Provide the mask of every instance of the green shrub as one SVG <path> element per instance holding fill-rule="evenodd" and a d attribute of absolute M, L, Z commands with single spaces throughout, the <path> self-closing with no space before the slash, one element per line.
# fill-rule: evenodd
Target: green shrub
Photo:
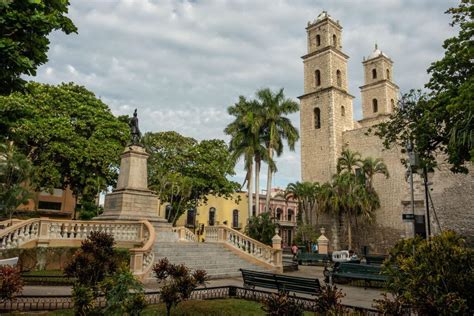
<path fill-rule="evenodd" d="M 22 291 L 23 285 L 20 274 L 19 270 L 18 268 L 7 265 L 3 266 L 0 266 L 0 303 L 3 302 L 8 301 L 13 299 L 15 295 L 16 295 Z"/>
<path fill-rule="evenodd" d="M 274 237 L 275 233 L 276 226 L 269 212 L 265 212 L 258 215 L 258 216 L 251 216 L 245 230 L 245 234 L 254 239 L 268 245 L 272 245 L 272 238 Z"/>
<path fill-rule="evenodd" d="M 158 281 L 158 282 L 163 284 L 160 294 L 161 300 L 166 304 L 167 314 L 169 316 L 172 307 L 177 305 L 180 302 L 189 299 L 193 290 L 201 285 L 205 285 L 208 278 L 206 271 L 202 270 L 195 270 L 193 274 L 191 274 L 188 268 L 184 265 L 176 265 L 169 263 L 168 258 L 164 258 L 154 265 L 153 270 Z"/>
<path fill-rule="evenodd" d="M 91 315 L 95 307 L 95 296 L 92 288 L 76 283 L 73 287 L 72 294 L 72 298 L 74 305 L 74 314 L 81 316 Z"/>
<path fill-rule="evenodd" d="M 420 315 L 469 315 L 474 309 L 474 250 L 467 247 L 465 240 L 455 233 L 447 230 L 440 235 L 433 237 L 429 240 L 424 240 L 418 237 L 413 239 L 402 240 L 391 250 L 389 259 L 384 262 L 383 273 L 388 274 L 387 290 L 392 294 L 393 300 L 387 297 L 378 301 L 377 308 L 384 313 L 388 309 L 395 309 L 407 306 Z"/>
<path fill-rule="evenodd" d="M 329 314 L 330 315 L 344 315 L 344 309 L 341 303 L 341 299 L 346 295 L 334 285 L 326 284 L 320 288 L 322 291 L 320 296 L 316 299 L 315 308 L 318 314 L 325 315 Z"/>
<path fill-rule="evenodd" d="M 144 291 L 143 284 L 135 278 L 129 270 L 126 268 L 119 271 L 119 272 L 107 278 L 101 283 L 100 287 L 106 298 L 107 304 L 103 312 L 108 315 L 139 315 L 142 310 L 144 309 L 145 305 Z"/>
<path fill-rule="evenodd" d="M 297 302 L 296 299 L 291 297 L 288 293 L 284 292 L 280 292 L 277 294 L 273 293 L 270 297 L 263 301 L 262 304 L 263 304 L 262 309 L 267 315 L 272 316 L 299 316 L 303 315 L 303 309 L 302 305 Z"/>

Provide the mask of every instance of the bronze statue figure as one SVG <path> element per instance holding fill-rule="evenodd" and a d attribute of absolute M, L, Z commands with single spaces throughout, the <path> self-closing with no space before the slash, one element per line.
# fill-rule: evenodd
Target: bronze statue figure
<path fill-rule="evenodd" d="M 138 145 L 140 144 L 141 134 L 140 130 L 139 130 L 137 113 L 137 109 L 134 110 L 133 116 L 130 120 L 129 124 L 131 132 L 131 145 Z"/>

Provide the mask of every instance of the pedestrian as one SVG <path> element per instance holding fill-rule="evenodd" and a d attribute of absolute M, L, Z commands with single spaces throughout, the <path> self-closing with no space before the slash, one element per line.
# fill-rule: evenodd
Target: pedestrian
<path fill-rule="evenodd" d="M 293 260 L 296 260 L 297 259 L 298 249 L 297 245 L 294 243 L 293 242 L 291 249 L 291 251 L 293 255 Z"/>

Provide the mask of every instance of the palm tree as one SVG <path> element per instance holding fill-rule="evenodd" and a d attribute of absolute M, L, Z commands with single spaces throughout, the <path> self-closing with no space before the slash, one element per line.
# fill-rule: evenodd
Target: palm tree
<path fill-rule="evenodd" d="M 381 158 L 377 158 L 375 159 L 371 157 L 366 157 L 362 162 L 362 169 L 364 173 L 367 187 L 368 188 L 373 190 L 373 179 L 374 175 L 378 174 L 382 174 L 383 175 L 387 178 L 389 178 L 389 174 L 388 169 L 386 165 Z"/>
<path fill-rule="evenodd" d="M 313 224 L 313 215 L 317 202 L 317 198 L 320 187 L 319 183 L 315 182 L 297 182 L 293 183 L 289 183 L 284 193 L 285 199 L 294 199 L 298 201 L 298 211 L 304 213 L 304 224 Z"/>
<path fill-rule="evenodd" d="M 299 138 L 298 130 L 293 126 L 289 118 L 284 116 L 298 111 L 299 107 L 298 103 L 290 99 L 286 98 L 282 88 L 277 92 L 273 92 L 268 88 L 257 91 L 256 96 L 261 108 L 261 113 L 263 116 L 263 121 L 262 126 L 265 143 L 268 153 L 269 160 L 272 160 L 275 152 L 279 157 L 283 151 L 283 141 L 286 140 L 291 151 L 294 151 L 295 145 Z M 265 209 L 268 213 L 269 208 L 271 193 L 272 174 L 277 170 L 269 164 L 267 174 L 267 187 Z"/>
<path fill-rule="evenodd" d="M 264 160 L 274 167 L 273 161 L 268 159 L 268 155 L 266 149 L 262 144 L 262 136 L 260 132 L 262 124 L 262 118 L 259 105 L 254 101 L 249 101 L 244 97 L 240 95 L 238 103 L 228 108 L 228 114 L 235 116 L 235 119 L 225 128 L 224 132 L 231 137 L 229 148 L 232 153 L 232 157 L 236 161 L 242 157 L 244 158 L 244 165 L 247 172 L 246 179 L 248 191 L 248 206 L 249 218 L 253 207 L 252 186 L 252 174 L 255 161 L 255 201 L 257 212 L 259 209 L 259 176 L 261 161 Z"/>
<path fill-rule="evenodd" d="M 341 152 L 341 156 L 338 158 L 337 163 L 337 173 L 339 174 L 344 171 L 346 171 L 352 173 L 356 167 L 360 167 L 361 165 L 361 157 L 359 152 L 353 152 L 350 150 L 346 148 Z"/>

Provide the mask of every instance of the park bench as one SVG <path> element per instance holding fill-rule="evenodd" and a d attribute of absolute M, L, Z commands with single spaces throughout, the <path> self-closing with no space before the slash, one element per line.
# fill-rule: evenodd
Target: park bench
<path fill-rule="evenodd" d="M 299 253 L 297 257 L 298 263 L 304 265 L 316 265 L 318 264 L 323 265 L 328 262 L 330 261 L 330 257 L 326 254 L 309 253 L 305 252 L 307 253 Z"/>
<path fill-rule="evenodd" d="M 386 258 L 386 256 L 380 255 L 369 255 L 365 256 L 367 264 L 376 264 L 381 265 Z"/>
<path fill-rule="evenodd" d="M 332 278 L 334 282 L 335 282 L 341 279 L 358 280 L 362 280 L 366 282 L 366 284 L 371 281 L 385 282 L 387 279 L 386 275 L 381 274 L 381 266 L 379 265 L 364 264 L 356 263 L 339 263 L 334 269 L 332 273 Z"/>
<path fill-rule="evenodd" d="M 288 292 L 301 293 L 315 295 L 319 295 L 321 292 L 321 288 L 319 280 L 317 279 L 289 276 L 280 274 L 275 274 L 271 273 L 240 269 L 243 279 L 245 288 L 253 288 L 258 287 L 270 289 L 274 289 L 280 292 Z"/>

